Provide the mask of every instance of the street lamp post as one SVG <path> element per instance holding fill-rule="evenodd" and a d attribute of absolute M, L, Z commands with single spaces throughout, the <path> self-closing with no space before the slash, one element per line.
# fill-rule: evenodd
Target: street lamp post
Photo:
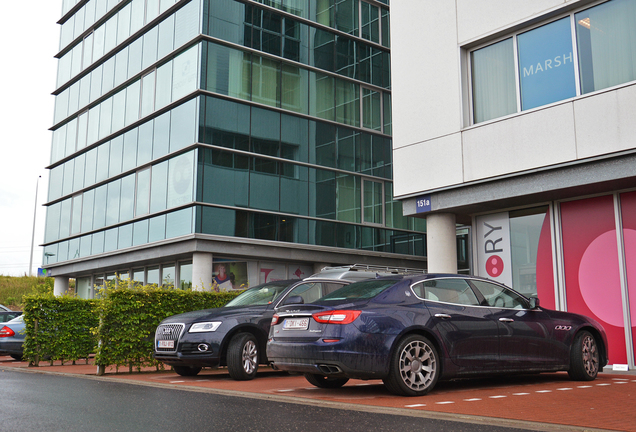
<path fill-rule="evenodd" d="M 32 276 L 32 267 L 34 247 L 34 242 L 36 222 L 37 200 L 38 192 L 39 180 L 42 176 L 38 176 L 38 178 L 36 182 L 35 203 L 34 208 L 33 225 L 31 245 L 30 259 L 29 268 L 29 276 Z"/>

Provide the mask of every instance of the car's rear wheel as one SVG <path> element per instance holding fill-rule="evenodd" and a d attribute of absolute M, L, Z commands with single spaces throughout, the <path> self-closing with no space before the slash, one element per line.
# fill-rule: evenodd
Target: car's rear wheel
<path fill-rule="evenodd" d="M 593 335 L 587 331 L 581 331 L 575 337 L 570 352 L 570 369 L 568 372 L 570 378 L 579 381 L 590 381 L 595 379 L 598 375 L 600 362 L 599 359 L 599 351 L 597 343 Z"/>
<path fill-rule="evenodd" d="M 258 343 L 254 335 L 247 333 L 239 333 L 231 339 L 228 349 L 227 356 L 227 363 L 228 371 L 231 377 L 236 380 L 252 380 L 256 375 L 258 368 L 259 361 L 258 356 Z"/>
<path fill-rule="evenodd" d="M 340 388 L 349 381 L 349 378 L 342 378 L 330 377 L 318 374 L 312 374 L 308 373 L 304 375 L 308 382 L 317 387 L 322 388 Z"/>
<path fill-rule="evenodd" d="M 18 354 L 11 354 L 10 357 L 12 357 L 14 360 L 21 361 L 23 360 L 23 356 Z"/>
<path fill-rule="evenodd" d="M 178 366 L 173 366 L 174 371 L 179 375 L 182 376 L 195 376 L 203 369 L 200 367 Z"/>
<path fill-rule="evenodd" d="M 392 355 L 389 374 L 383 381 L 385 385 L 390 392 L 398 395 L 411 396 L 421 396 L 427 394 L 435 385 L 439 377 L 440 369 L 437 352 L 433 344 L 425 337 L 418 335 L 410 335 L 401 340 Z"/>

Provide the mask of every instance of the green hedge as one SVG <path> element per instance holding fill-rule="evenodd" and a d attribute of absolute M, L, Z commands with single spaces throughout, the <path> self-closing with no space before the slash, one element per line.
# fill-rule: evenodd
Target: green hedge
<path fill-rule="evenodd" d="M 38 364 L 41 359 L 72 361 L 84 358 L 95 352 L 96 344 L 95 330 L 100 322 L 97 313 L 97 301 L 80 299 L 69 297 L 57 297 L 46 295 L 33 295 L 24 297 L 24 314 L 26 326 L 26 336 L 24 346 L 24 356 L 31 364 Z"/>
<path fill-rule="evenodd" d="M 95 354 L 95 363 L 102 370 L 108 366 L 128 366 L 130 371 L 146 366 L 162 367 L 161 363 L 154 360 L 152 356 L 155 330 L 160 321 L 169 316 L 189 311 L 223 306 L 236 296 L 238 292 L 207 292 L 159 288 L 155 286 L 107 289 L 101 292 L 101 300 L 91 300 L 43 295 L 25 297 L 26 340 L 24 346 L 24 358 L 32 364 L 37 365 L 41 359 L 73 361 Z"/>

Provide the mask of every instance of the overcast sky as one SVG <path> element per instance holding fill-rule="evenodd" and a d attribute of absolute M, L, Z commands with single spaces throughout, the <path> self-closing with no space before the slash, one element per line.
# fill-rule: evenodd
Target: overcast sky
<path fill-rule="evenodd" d="M 48 164 L 50 156 L 51 133 L 48 129 L 52 126 L 54 98 L 51 94 L 54 90 L 56 77 L 57 61 L 54 57 L 58 50 L 60 25 L 56 24 L 61 14 L 62 0 L 3 1 L 3 21 L 0 30 L 0 138 L 0 275 L 20 276 L 29 273 L 29 266 L 37 181 L 40 175 L 35 233 L 35 247 L 33 257 L 33 274 L 42 263 L 42 248 L 38 246 L 43 243 L 44 233 L 45 209 L 42 205 L 46 200 L 49 173 L 45 168 Z"/>

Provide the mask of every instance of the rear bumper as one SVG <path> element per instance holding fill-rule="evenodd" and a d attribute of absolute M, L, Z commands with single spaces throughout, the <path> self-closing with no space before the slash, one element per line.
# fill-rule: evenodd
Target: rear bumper
<path fill-rule="evenodd" d="M 390 356 L 391 337 L 384 335 L 378 335 L 378 339 L 365 347 L 367 349 L 360 349 L 358 344 L 345 342 L 327 343 L 321 341 L 309 342 L 282 342 L 275 339 L 268 342 L 267 347 L 267 355 L 271 365 L 275 369 L 292 372 L 320 374 L 327 376 L 367 379 L 382 378 L 388 376 Z"/>

